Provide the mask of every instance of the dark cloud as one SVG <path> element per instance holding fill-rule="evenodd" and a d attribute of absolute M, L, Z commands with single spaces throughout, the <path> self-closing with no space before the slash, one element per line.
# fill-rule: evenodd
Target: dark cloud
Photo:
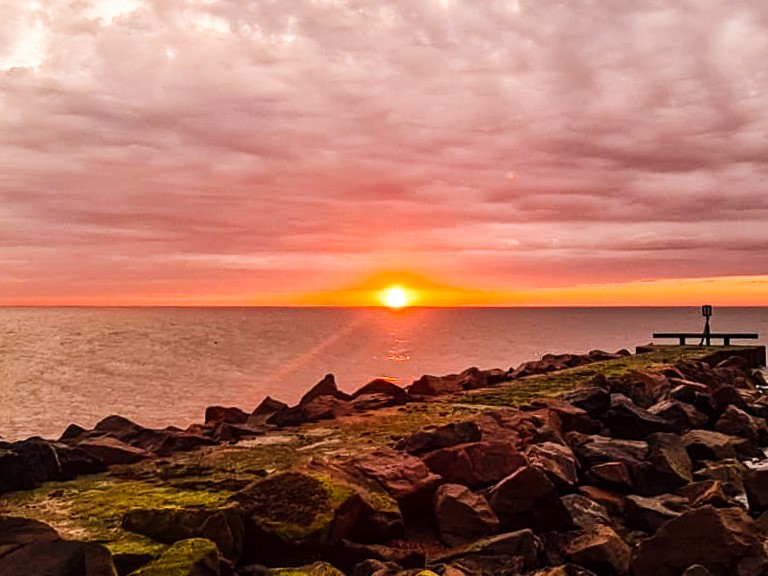
<path fill-rule="evenodd" d="M 292 292 L 333 287 L 385 269 L 407 269 L 473 287 L 540 286 L 663 278 L 767 273 L 768 116 L 763 108 L 768 89 L 768 4 L 755 0 L 656 0 L 622 1 L 438 0 L 243 2 L 232 0 L 19 0 L 0 6 L 0 145 L 0 298 L 65 294 L 131 294 L 155 290 L 227 293 L 257 283 L 264 292 Z"/>

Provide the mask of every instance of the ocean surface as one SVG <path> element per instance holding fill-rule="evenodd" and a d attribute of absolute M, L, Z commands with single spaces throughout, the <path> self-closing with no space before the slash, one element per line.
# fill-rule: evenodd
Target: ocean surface
<path fill-rule="evenodd" d="M 156 308 L 0 308 L 0 437 L 10 440 L 32 436 L 57 437 L 70 422 L 90 427 L 108 414 L 120 414 L 148 426 L 184 425 L 202 421 L 206 405 L 238 406 L 250 412 L 266 395 L 291 403 L 329 371 L 343 390 L 352 391 L 376 377 L 390 377 L 404 385 L 423 374 L 452 374 L 470 366 L 505 369 L 548 353 L 583 352 L 598 348 L 613 351 L 649 342 L 653 331 L 696 331 L 702 328 L 699 308 L 580 308 L 428 309 Z M 768 339 L 768 308 L 715 308 L 712 331 L 759 332 L 763 345 Z"/>

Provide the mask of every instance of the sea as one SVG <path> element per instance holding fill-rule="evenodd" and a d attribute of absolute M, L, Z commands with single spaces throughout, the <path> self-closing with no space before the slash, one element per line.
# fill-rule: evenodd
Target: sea
<path fill-rule="evenodd" d="M 584 353 L 594 349 L 614 351 L 650 342 L 653 331 L 699 331 L 703 324 L 699 308 L 413 308 L 394 310 L 380 308 L 0 308 L 0 438 L 15 440 L 37 435 L 56 439 L 70 422 L 89 428 L 109 414 L 120 414 L 148 427 L 183 426 L 202 421 L 208 405 L 237 406 L 249 412 L 267 396 L 292 403 L 327 373 L 333 373 L 340 388 L 350 393 L 376 377 L 384 377 L 406 386 L 423 374 L 448 375 L 470 367 L 507 369 L 549 353 Z M 715 308 L 712 331 L 760 332 L 762 345 L 768 340 L 768 308 Z"/>

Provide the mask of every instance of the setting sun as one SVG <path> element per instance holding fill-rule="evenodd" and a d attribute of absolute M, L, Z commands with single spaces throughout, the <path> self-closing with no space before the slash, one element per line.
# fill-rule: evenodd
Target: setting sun
<path fill-rule="evenodd" d="M 395 309 L 407 306 L 409 302 L 408 294 L 404 288 L 400 286 L 391 286 L 383 291 L 381 297 L 383 303 L 387 306 Z"/>

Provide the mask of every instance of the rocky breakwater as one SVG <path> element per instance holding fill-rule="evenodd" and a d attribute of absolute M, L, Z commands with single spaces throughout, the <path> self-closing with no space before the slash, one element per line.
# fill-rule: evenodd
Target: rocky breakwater
<path fill-rule="evenodd" d="M 555 369 L 471 370 L 445 377 L 422 377 L 406 390 L 380 379 L 347 396 L 328 375 L 292 407 L 268 399 L 250 413 L 234 408 L 210 407 L 205 422 L 186 430 L 150 430 L 112 416 L 89 431 L 71 428 L 53 447 L 57 454 L 74 454 L 89 465 L 81 469 L 52 468 L 23 484 L 6 482 L 6 490 L 27 489 L 45 480 L 65 478 L 112 464 L 109 475 L 132 482 L 143 478 L 157 489 L 216 491 L 216 497 L 200 505 L 148 505 L 139 497 L 110 519 L 120 525 L 107 528 L 138 536 L 146 549 L 124 552 L 107 542 L 66 540 L 46 523 L 42 502 L 30 498 L 0 502 L 0 574 L 264 575 L 443 576 L 563 575 L 758 576 L 768 573 L 768 469 L 759 464 L 768 441 L 768 400 L 761 391 L 766 382 L 737 356 L 710 365 L 702 352 L 684 359 L 629 357 L 623 353 Z M 320 438 L 319 433 L 340 435 L 280 453 L 270 452 L 271 438 Z M 528 397 L 520 406 L 486 406 L 491 400 Z M 19 458 L 18 443 L 5 448 L 4 457 Z M 259 439 L 243 449 L 229 444 L 243 438 Z M 245 452 L 267 466 L 253 471 Z M 569 389 L 555 398 L 545 394 L 562 388 L 565 381 Z M 114 448 L 134 456 L 116 459 Z M 63 481 L 54 492 L 68 489 Z"/>

